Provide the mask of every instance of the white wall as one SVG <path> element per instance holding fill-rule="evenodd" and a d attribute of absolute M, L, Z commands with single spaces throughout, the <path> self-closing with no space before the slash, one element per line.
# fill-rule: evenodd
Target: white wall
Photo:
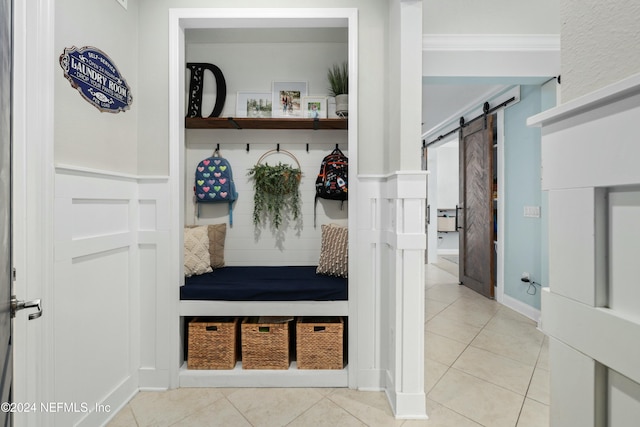
<path fill-rule="evenodd" d="M 101 112 L 83 98 L 64 76 L 62 68 L 57 64 L 51 64 L 55 74 L 55 144 L 54 151 L 56 163 L 97 168 L 98 169 L 130 173 L 137 173 L 137 129 L 140 94 L 138 90 L 138 45 L 130 41 L 138 39 L 138 0 L 129 0 L 127 11 L 114 0 L 96 2 L 89 8 L 82 0 L 60 0 L 55 2 L 55 51 L 61 55 L 65 48 L 91 46 L 99 49 L 109 56 L 131 88 L 133 103 L 128 111 L 117 113 Z"/>
<path fill-rule="evenodd" d="M 436 160 L 436 167 L 434 170 L 437 177 L 437 190 L 435 202 L 432 206 L 432 209 L 437 206 L 439 216 L 447 215 L 449 217 L 455 216 L 455 208 L 459 203 L 459 157 L 457 140 L 430 150 L 429 156 L 433 150 Z M 458 252 L 459 248 L 459 232 L 437 232 L 437 252 L 440 254 L 453 254 Z M 447 208 L 446 212 L 440 211 Z"/>
<path fill-rule="evenodd" d="M 603 2 L 596 0 L 561 0 L 560 5 L 560 14 L 562 21 L 562 48 L 561 65 L 562 81 L 561 92 L 563 103 L 636 73 L 640 72 L 640 51 L 636 43 L 640 36 L 640 4 L 635 0 L 622 0 L 614 2 Z"/>
<path fill-rule="evenodd" d="M 457 143 L 451 143 L 437 148 L 437 201 L 438 209 L 449 209 L 454 208 L 459 202 L 459 156 Z"/>
<path fill-rule="evenodd" d="M 480 2 L 473 0 L 425 0 L 423 8 L 424 13 L 423 28 L 425 34 L 558 34 L 560 30 L 559 6 L 556 0 L 540 0 L 536 1 L 518 0 L 493 0 L 489 2 Z"/>

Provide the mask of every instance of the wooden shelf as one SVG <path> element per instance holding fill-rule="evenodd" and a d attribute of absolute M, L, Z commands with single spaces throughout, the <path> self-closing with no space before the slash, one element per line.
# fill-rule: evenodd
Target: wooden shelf
<path fill-rule="evenodd" d="M 216 117 L 212 118 L 194 118 L 186 117 L 184 126 L 188 129 L 292 129 L 315 130 L 344 130 L 348 129 L 348 119 L 339 118 L 321 119 L 295 118 L 220 118 Z"/>

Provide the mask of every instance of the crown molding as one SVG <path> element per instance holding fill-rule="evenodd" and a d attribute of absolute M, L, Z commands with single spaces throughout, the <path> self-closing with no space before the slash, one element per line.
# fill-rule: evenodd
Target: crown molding
<path fill-rule="evenodd" d="M 423 34 L 423 51 L 560 51 L 560 34 Z"/>

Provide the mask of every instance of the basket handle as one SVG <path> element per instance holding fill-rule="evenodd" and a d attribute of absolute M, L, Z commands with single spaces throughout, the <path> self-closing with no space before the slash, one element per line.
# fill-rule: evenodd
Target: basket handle
<path fill-rule="evenodd" d="M 267 157 L 275 153 L 282 153 L 287 155 L 293 159 L 296 163 L 297 164 L 297 168 L 301 170 L 301 166 L 296 156 L 287 150 L 281 149 L 273 149 L 268 151 L 261 156 L 257 162 L 257 164 L 261 164 L 262 161 Z"/>

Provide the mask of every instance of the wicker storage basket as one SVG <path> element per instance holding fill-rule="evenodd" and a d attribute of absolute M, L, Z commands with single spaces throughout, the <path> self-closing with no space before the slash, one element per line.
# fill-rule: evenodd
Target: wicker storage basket
<path fill-rule="evenodd" d="M 296 337 L 297 365 L 298 369 L 343 369 L 344 365 L 343 352 L 343 339 L 344 323 L 343 319 L 334 317 L 322 318 L 303 317 L 298 319 L 296 326 Z"/>
<path fill-rule="evenodd" d="M 237 326 L 238 322 L 238 318 L 195 318 L 189 322 L 188 331 L 187 365 L 188 369 L 234 369 L 237 359 L 236 346 Z"/>
<path fill-rule="evenodd" d="M 288 369 L 290 364 L 289 351 L 289 319 L 262 317 L 252 317 L 243 319 L 241 326 L 242 369 Z"/>

